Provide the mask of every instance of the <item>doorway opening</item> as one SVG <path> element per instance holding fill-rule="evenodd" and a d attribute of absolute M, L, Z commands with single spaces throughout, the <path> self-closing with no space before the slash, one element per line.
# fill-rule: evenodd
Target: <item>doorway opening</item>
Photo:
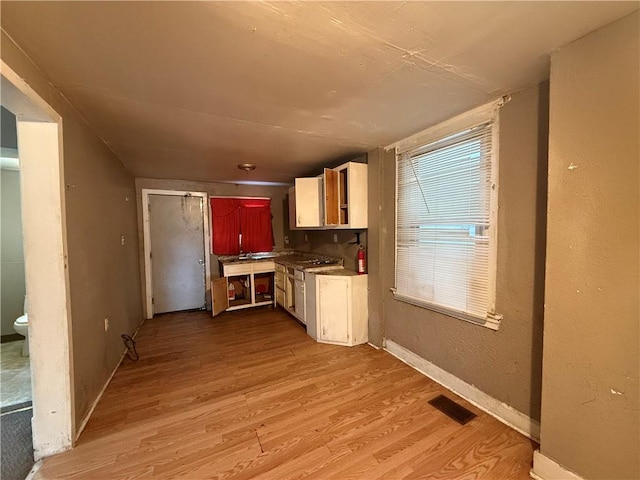
<path fill-rule="evenodd" d="M 66 263 L 67 255 L 62 144 L 62 117 L 2 60 L 1 65 L 0 103 L 16 116 L 17 149 L 20 154 L 20 182 L 25 281 L 26 293 L 28 300 L 28 335 L 30 351 L 32 403 L 31 420 L 35 460 L 69 449 L 73 446 L 75 432 L 72 360 L 71 323 L 68 271 Z"/>
<path fill-rule="evenodd" d="M 0 126 L 2 130 L 0 136 L 1 151 L 0 164 L 0 215 L 1 229 L 0 253 L 1 261 L 0 276 L 1 308 L 0 337 L 1 341 L 0 352 L 1 361 L 0 386 L 2 393 L 0 400 L 0 414 L 31 406 L 31 380 L 28 337 L 26 333 L 28 323 L 23 245 L 20 186 L 20 172 L 17 145 L 16 117 L 4 107 L 0 107 L 1 111 Z"/>
<path fill-rule="evenodd" d="M 32 405 L 31 380 L 31 372 L 29 359 L 28 326 L 22 227 L 19 157 L 17 147 L 16 117 L 8 110 L 0 106 L 1 112 L 0 125 L 1 129 L 0 140 L 1 145 L 0 168 L 0 221 L 1 225 L 0 256 L 1 260 L 0 277 L 1 306 L 0 339 L 0 412 L 1 448 L 0 478 L 24 478 L 33 466 L 33 443 L 31 427 Z"/>
<path fill-rule="evenodd" d="M 206 193 L 181 191 L 142 189 L 142 207 L 145 284 L 145 319 L 153 318 L 154 314 L 197 309 L 206 309 L 210 301 L 210 258 L 209 215 Z"/>

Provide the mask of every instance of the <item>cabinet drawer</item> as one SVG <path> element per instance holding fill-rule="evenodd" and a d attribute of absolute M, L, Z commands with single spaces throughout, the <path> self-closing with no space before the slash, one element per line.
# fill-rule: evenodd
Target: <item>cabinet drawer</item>
<path fill-rule="evenodd" d="M 279 288 L 276 288 L 276 300 L 277 304 L 281 305 L 281 306 L 285 307 L 285 292 Z"/>
<path fill-rule="evenodd" d="M 258 262 L 253 264 L 253 272 L 256 273 L 274 272 L 275 268 L 275 266 L 274 262 L 270 261 L 266 262 Z"/>
<path fill-rule="evenodd" d="M 275 266 L 275 270 L 276 272 L 280 272 L 285 273 L 286 271 L 286 267 L 283 265 L 276 263 Z"/>
<path fill-rule="evenodd" d="M 302 270 L 298 270 L 296 269 L 294 273 L 294 276 L 295 280 L 299 280 L 304 281 L 304 273 Z"/>
<path fill-rule="evenodd" d="M 251 264 L 246 264 L 244 265 L 225 265 L 223 268 L 225 278 L 229 276 L 244 275 L 248 275 L 252 272 L 252 268 Z"/>

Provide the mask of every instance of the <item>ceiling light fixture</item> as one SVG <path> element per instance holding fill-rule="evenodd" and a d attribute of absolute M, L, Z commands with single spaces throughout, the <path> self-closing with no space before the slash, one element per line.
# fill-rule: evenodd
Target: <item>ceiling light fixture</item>
<path fill-rule="evenodd" d="M 240 163 L 242 164 L 238 164 L 237 167 L 238 169 L 243 170 L 247 173 L 255 169 L 256 167 L 256 165 L 251 163 Z"/>

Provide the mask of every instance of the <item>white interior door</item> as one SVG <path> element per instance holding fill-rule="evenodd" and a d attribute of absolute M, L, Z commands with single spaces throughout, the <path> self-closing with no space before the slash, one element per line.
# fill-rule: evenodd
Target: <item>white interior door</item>
<path fill-rule="evenodd" d="M 205 292 L 204 207 L 204 197 L 151 194 L 149 198 L 149 225 L 151 249 L 153 300 L 153 313 L 160 313 L 202 308 L 206 307 Z"/>

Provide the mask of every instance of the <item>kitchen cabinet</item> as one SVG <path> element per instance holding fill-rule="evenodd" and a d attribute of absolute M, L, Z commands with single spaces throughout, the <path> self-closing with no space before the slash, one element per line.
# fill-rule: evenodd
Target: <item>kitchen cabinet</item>
<path fill-rule="evenodd" d="M 368 165 L 363 163 L 349 162 L 333 169 L 335 173 L 331 178 L 335 185 L 333 189 L 336 193 L 331 196 L 326 196 L 326 200 L 325 211 L 329 211 L 333 212 L 332 221 L 337 215 L 335 226 L 338 228 L 359 229 L 368 227 Z"/>
<path fill-rule="evenodd" d="M 296 229 L 314 229 L 318 228 L 329 229 L 339 228 L 346 229 L 359 229 L 368 228 L 368 165 L 363 163 L 349 162 L 333 169 L 324 169 L 323 176 L 311 178 L 295 178 L 295 186 L 289 189 L 289 199 L 290 227 Z"/>
<path fill-rule="evenodd" d="M 344 269 L 341 263 L 338 259 L 320 258 L 302 258 L 298 257 L 295 261 L 285 261 L 286 264 L 276 263 L 275 268 L 275 280 L 276 302 L 289 313 L 295 317 L 302 323 L 307 325 L 307 316 L 306 312 L 307 304 L 306 282 L 305 279 L 308 272 L 331 271 L 329 270 Z"/>
<path fill-rule="evenodd" d="M 339 205 L 339 177 L 337 171 L 330 169 L 324 169 L 323 178 L 324 208 L 324 225 L 328 227 L 334 227 L 339 225 L 340 212 Z"/>
<path fill-rule="evenodd" d="M 212 316 L 214 317 L 221 313 L 229 308 L 228 284 L 226 277 L 222 277 L 211 280 L 212 304 Z"/>
<path fill-rule="evenodd" d="M 276 303 L 284 308 L 285 308 L 285 287 L 286 271 L 286 267 L 277 263 L 275 266 L 275 276 L 276 298 Z"/>
<path fill-rule="evenodd" d="M 368 342 L 368 308 L 367 275 L 358 275 L 355 271 L 343 270 L 336 270 L 307 275 L 305 283 L 306 291 L 306 309 L 307 333 L 318 342 L 350 346 Z"/>
<path fill-rule="evenodd" d="M 222 264 L 222 272 L 226 282 L 219 279 L 212 281 L 213 316 L 224 310 L 222 288 L 226 292 L 228 303 L 227 311 L 265 305 L 275 305 L 274 277 L 275 265 L 274 261 L 258 261 L 233 264 Z M 229 295 L 229 290 L 233 290 L 233 294 Z"/>
<path fill-rule="evenodd" d="M 316 177 L 312 178 L 295 178 L 295 186 L 289 189 L 289 221 L 291 229 L 302 228 L 317 228 L 323 226 L 323 198 L 322 177 Z"/>
<path fill-rule="evenodd" d="M 295 270 L 294 277 L 294 295 L 295 299 L 294 306 L 294 315 L 304 324 L 306 324 L 305 317 L 305 301 L 304 278 L 304 272 L 300 270 Z"/>
<path fill-rule="evenodd" d="M 276 302 L 283 308 L 293 314 L 295 314 L 294 282 L 295 282 L 293 270 L 279 264 L 275 264 L 276 274 Z"/>
<path fill-rule="evenodd" d="M 284 308 L 285 308 L 285 302 L 286 302 L 284 290 L 279 288 L 276 288 L 276 303 Z"/>
<path fill-rule="evenodd" d="M 295 289 L 295 273 L 296 271 L 294 267 L 288 266 L 286 267 L 285 284 L 285 303 L 284 307 L 288 312 L 297 317 L 296 312 L 296 301 L 297 299 Z"/>

